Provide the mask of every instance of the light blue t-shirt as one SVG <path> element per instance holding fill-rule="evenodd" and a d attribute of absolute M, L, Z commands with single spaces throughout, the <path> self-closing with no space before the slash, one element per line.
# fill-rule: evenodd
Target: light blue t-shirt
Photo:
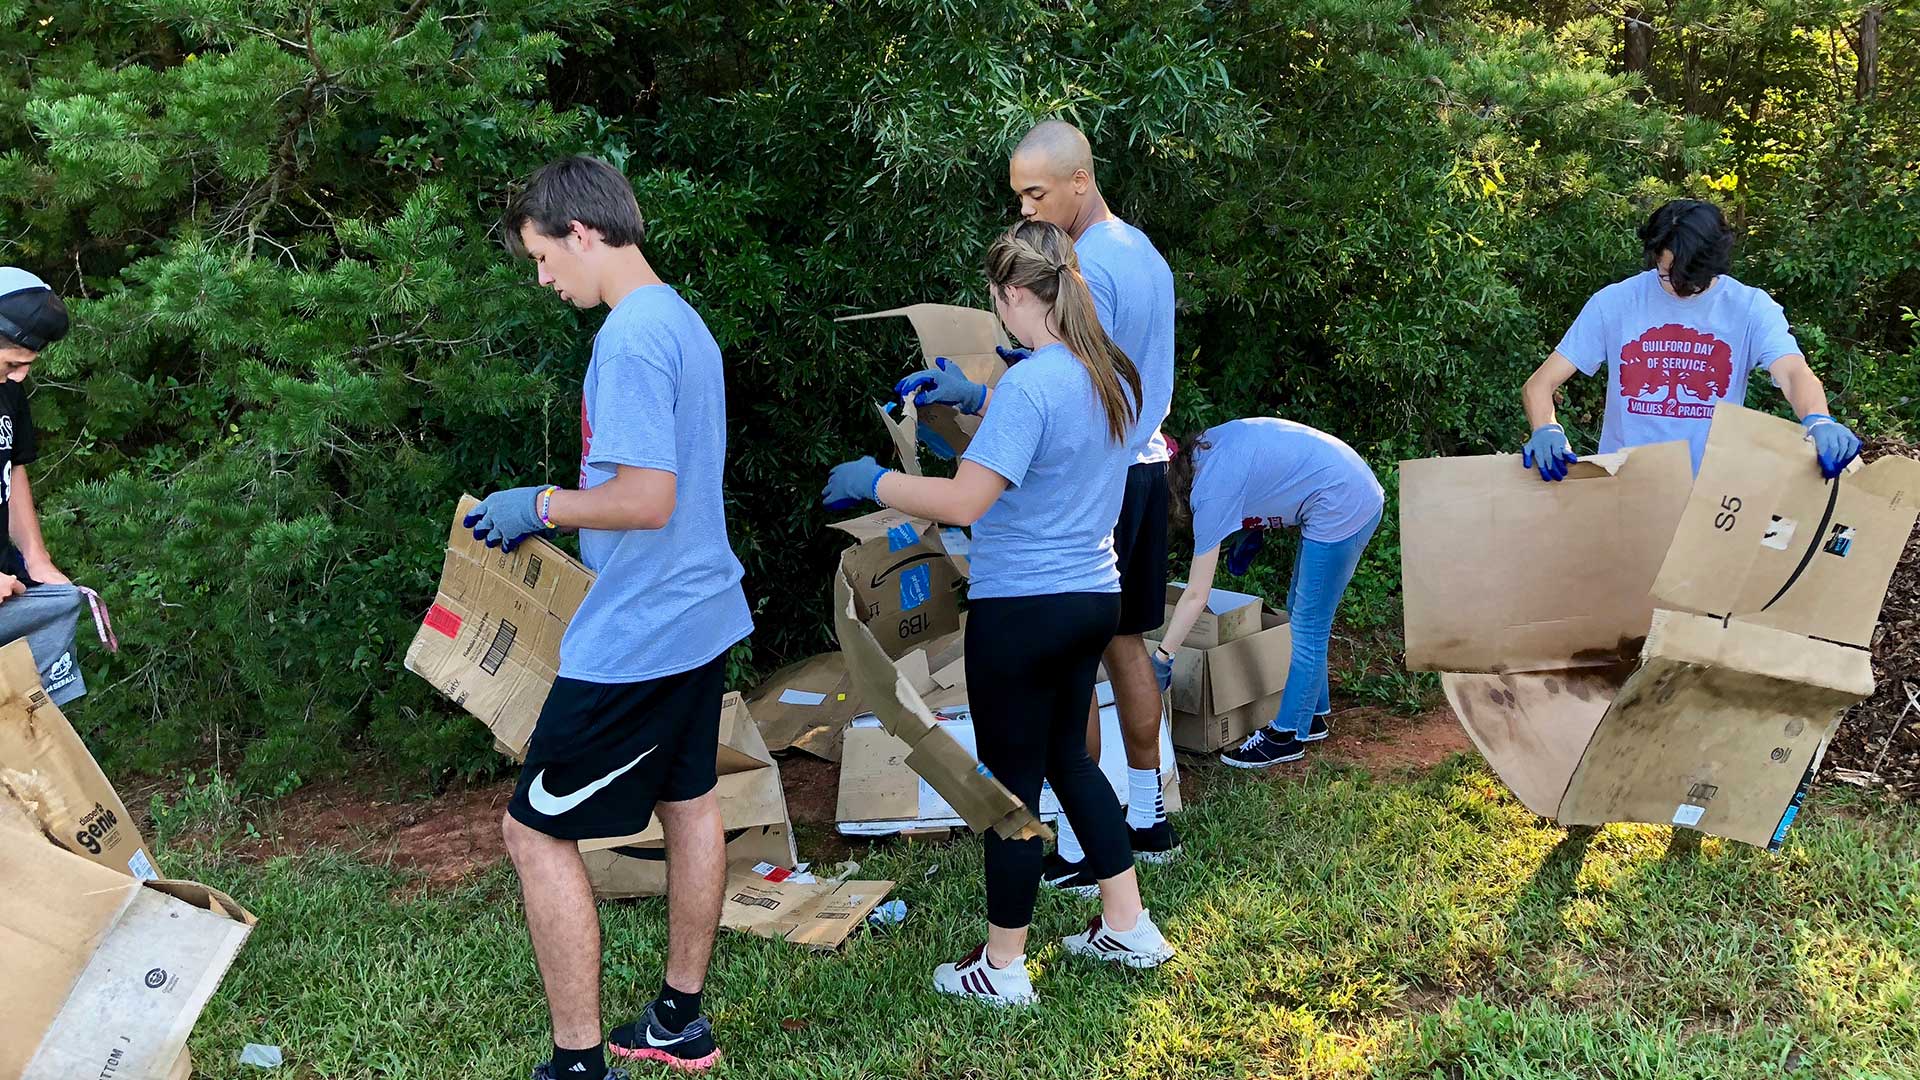
<path fill-rule="evenodd" d="M 1258 417 L 1235 420 L 1207 430 L 1200 439 L 1208 448 L 1198 451 L 1190 499 L 1196 553 L 1212 550 L 1240 529 L 1272 529 L 1299 526 L 1305 539 L 1332 544 L 1352 538 L 1381 512 L 1384 491 L 1367 463 L 1342 440 L 1304 424 L 1277 418 Z"/>
<path fill-rule="evenodd" d="M 741 585 L 743 570 L 730 547 L 724 514 L 725 396 L 720 349 L 697 312 L 668 285 L 654 285 L 632 291 L 612 310 L 596 337 L 582 392 L 580 488 L 590 489 L 613 478 L 619 465 L 667 471 L 676 475 L 676 502 L 668 523 L 659 530 L 579 530 L 582 559 L 598 576 L 560 643 L 560 676 L 598 683 L 635 682 L 682 673 L 713 660 L 753 631 L 750 612 Z"/>
<path fill-rule="evenodd" d="M 1170 409 L 1175 374 L 1174 285 L 1169 265 L 1142 231 L 1116 217 L 1090 226 L 1074 243 L 1081 271 L 1090 288 L 1103 329 L 1137 367 L 1142 382 L 1142 407 L 1128 444 L 1135 463 L 1165 462 L 1169 456 L 1160 428 Z"/>
<path fill-rule="evenodd" d="M 1127 444 L 1110 439 L 1105 411 L 1086 369 L 1063 344 L 1043 346 L 1007 371 L 995 388 L 987 412 L 963 457 L 1003 476 L 1010 485 L 972 528 L 970 599 L 1072 593 L 1118 593 L 1119 579 L 1113 536 L 1133 455 Z"/>
<path fill-rule="evenodd" d="M 1606 408 L 1599 449 L 1602 453 L 1665 441 L 1689 441 L 1695 473 L 1699 470 L 1715 402 L 1724 400 L 1744 405 L 1750 372 L 1769 367 L 1780 357 L 1801 352 L 1782 310 L 1766 292 L 1720 274 L 1704 293 L 1683 299 L 1668 294 L 1654 269 L 1605 287 L 1591 297 L 1556 349 L 1583 373 L 1592 376 L 1603 364 L 1609 368 Z"/>

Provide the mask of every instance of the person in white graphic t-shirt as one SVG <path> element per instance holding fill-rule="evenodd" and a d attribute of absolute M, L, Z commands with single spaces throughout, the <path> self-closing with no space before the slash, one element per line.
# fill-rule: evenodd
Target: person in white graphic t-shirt
<path fill-rule="evenodd" d="M 1743 405 L 1750 373 L 1764 368 L 1805 426 L 1819 468 L 1828 479 L 1838 475 L 1860 452 L 1859 437 L 1831 416 L 1824 386 L 1808 365 L 1780 307 L 1765 291 L 1739 282 L 1728 273 L 1734 235 L 1719 207 L 1698 200 L 1674 200 L 1656 209 L 1640 230 L 1646 270 L 1601 289 L 1590 299 L 1554 351 L 1524 384 L 1521 397 L 1532 432 L 1523 452 L 1523 463 L 1549 481 L 1562 479 L 1576 457 L 1555 414 L 1554 392 L 1577 372 L 1588 376 L 1608 368 L 1606 407 L 1599 448 L 1602 453 L 1657 442 L 1683 440 L 1690 443 L 1694 472 L 1699 470 L 1714 406 L 1721 400 Z"/>

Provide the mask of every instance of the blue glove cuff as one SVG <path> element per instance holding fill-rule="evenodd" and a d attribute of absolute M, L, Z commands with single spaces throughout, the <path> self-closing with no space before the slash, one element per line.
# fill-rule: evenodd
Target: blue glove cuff
<path fill-rule="evenodd" d="M 1831 423 L 1835 422 L 1832 416 L 1825 414 L 1814 413 L 1816 414 L 1808 414 L 1802 417 L 1801 421 L 1804 427 L 1811 428 L 1818 421 L 1822 421 Z"/>
<path fill-rule="evenodd" d="M 878 484 L 883 477 L 893 470 L 883 468 L 877 471 L 874 475 L 873 481 L 869 493 L 869 499 L 874 502 L 884 506 L 878 495 Z"/>

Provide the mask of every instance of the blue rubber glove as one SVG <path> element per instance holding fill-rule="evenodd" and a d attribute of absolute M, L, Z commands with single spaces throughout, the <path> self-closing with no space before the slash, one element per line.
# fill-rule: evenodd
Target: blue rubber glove
<path fill-rule="evenodd" d="M 1836 477 L 1859 455 L 1862 441 L 1849 429 L 1826 414 L 1809 414 L 1801 419 L 1808 436 L 1813 441 L 1823 476 L 1829 479 Z"/>
<path fill-rule="evenodd" d="M 1523 449 L 1523 467 L 1537 469 L 1543 481 L 1561 481 L 1567 474 L 1567 465 L 1578 461 L 1561 426 L 1557 424 L 1546 424 L 1535 430 Z"/>
<path fill-rule="evenodd" d="M 845 510 L 858 505 L 864 501 L 877 501 L 877 486 L 880 478 L 890 471 L 878 465 L 873 456 L 866 456 L 854 461 L 846 462 L 834 467 L 822 492 L 823 505 L 830 510 Z"/>
<path fill-rule="evenodd" d="M 976 414 L 984 407 L 988 388 L 967 378 L 958 365 L 943 357 L 935 357 L 936 368 L 917 372 L 899 381 L 894 388 L 896 396 L 904 398 L 912 393 L 915 405 L 942 404 L 951 406 L 966 414 Z"/>
<path fill-rule="evenodd" d="M 925 424 L 921 424 L 917 427 L 919 442 L 938 458 L 942 460 L 953 460 L 956 456 L 955 450 L 937 431 Z"/>
<path fill-rule="evenodd" d="M 472 529 L 475 539 L 483 540 L 488 547 L 500 547 L 505 551 L 511 551 L 527 536 L 545 531 L 538 514 L 539 495 L 550 485 L 541 484 L 514 488 L 493 493 L 481 501 L 463 520 L 464 526 Z"/>
<path fill-rule="evenodd" d="M 1012 348 L 996 345 L 995 352 L 1004 362 L 1010 366 L 1031 356 L 1031 350 L 1023 348 Z"/>
<path fill-rule="evenodd" d="M 1156 648 L 1150 652 L 1150 660 L 1159 690 L 1164 693 L 1170 688 L 1173 671 L 1173 659 L 1161 657 L 1160 648 Z"/>
<path fill-rule="evenodd" d="M 1229 574 L 1236 576 L 1245 574 L 1263 547 L 1264 541 L 1264 530 L 1242 530 L 1229 545 L 1226 555 L 1226 568 Z"/>

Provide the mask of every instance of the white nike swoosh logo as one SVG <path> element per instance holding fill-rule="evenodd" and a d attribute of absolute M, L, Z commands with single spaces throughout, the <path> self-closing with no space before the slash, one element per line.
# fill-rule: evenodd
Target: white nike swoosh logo
<path fill-rule="evenodd" d="M 553 795 L 544 788 L 544 769 L 537 774 L 528 791 L 528 803 L 536 812 L 549 817 L 561 816 L 575 808 L 636 766 L 656 749 L 657 745 L 636 757 L 633 761 L 564 797 Z"/>
<path fill-rule="evenodd" d="M 655 1038 L 652 1033 L 651 1027 L 647 1027 L 645 1034 L 646 1041 L 651 1048 L 664 1048 L 672 1046 L 685 1039 L 686 1032 L 663 1041 Z"/>

